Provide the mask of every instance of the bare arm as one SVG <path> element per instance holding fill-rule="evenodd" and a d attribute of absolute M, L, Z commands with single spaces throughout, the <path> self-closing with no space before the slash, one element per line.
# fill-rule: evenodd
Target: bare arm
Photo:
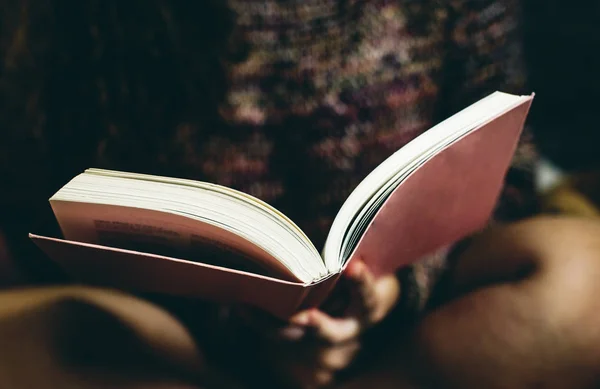
<path fill-rule="evenodd" d="M 455 296 L 429 314 L 417 325 L 412 337 L 397 342 L 392 353 L 383 357 L 374 369 L 339 387 L 347 389 L 371 386 L 381 388 L 538 388 L 595 388 L 600 382 L 600 313 L 597 297 L 600 291 L 600 222 L 584 219 L 543 217 L 508 226 L 494 228 L 478 237 L 459 259 L 447 291 Z"/>
<path fill-rule="evenodd" d="M 452 287 L 461 295 L 427 316 L 419 326 L 415 339 L 417 359 L 429 377 L 435 377 L 447 387 L 473 388 L 477 387 L 502 388 L 542 387 L 547 388 L 587 388 L 600 383 L 600 313 L 597 298 L 600 294 L 600 222 L 585 219 L 539 218 L 510 226 L 493 229 L 475 240 L 472 246 L 461 256 L 452 280 Z"/>

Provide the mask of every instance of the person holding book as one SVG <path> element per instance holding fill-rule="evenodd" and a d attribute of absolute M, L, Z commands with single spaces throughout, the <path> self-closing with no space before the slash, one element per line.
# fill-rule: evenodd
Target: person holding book
<path fill-rule="evenodd" d="M 3 73 L 0 88 L 13 97 L 1 107 L 6 130 L 0 143 L 1 173 L 8 184 L 2 193 L 1 229 L 21 270 L 38 283 L 49 282 L 46 263 L 26 238 L 34 219 L 46 206 L 48 197 L 73 176 L 89 166 L 197 179 L 232 187 L 266 201 L 294 220 L 320 249 L 340 207 L 360 181 L 391 154 L 435 124 L 494 91 L 527 94 L 520 49 L 516 1 L 395 2 L 361 1 L 302 2 L 260 1 L 141 4 L 119 1 L 72 3 L 48 0 L 34 6 L 28 2 L 7 1 L 5 5 L 6 33 L 2 35 Z M 377 350 L 407 324 L 413 323 L 432 303 L 434 286 L 443 284 L 442 274 L 452 274 L 448 253 L 462 253 L 451 247 L 425 257 L 394 275 L 375 279 L 360 259 L 350 263 L 334 296 L 352 296 L 348 311 L 333 315 L 336 299 L 327 302 L 323 309 L 301 312 L 288 323 L 273 323 L 257 314 L 218 309 L 218 323 L 205 320 L 213 310 L 199 303 L 196 311 L 181 302 L 164 304 L 195 333 L 209 360 L 249 381 L 268 378 L 294 386 L 325 385 L 354 364 L 361 365 L 363 350 Z M 37 294 L 15 296 L 15 307 L 26 302 L 66 300 L 53 315 L 74 311 L 82 327 L 118 316 L 142 334 L 134 345 L 156 342 L 155 330 L 169 328 L 175 334 L 157 347 L 148 366 L 168 359 L 169 373 L 189 377 L 202 370 L 188 333 L 170 315 L 135 298 L 86 290 L 56 289 L 42 300 Z M 535 155 L 528 135 L 524 135 L 495 210 L 495 221 L 512 222 L 535 214 L 532 172 Z M 442 312 L 425 323 L 422 335 L 426 344 L 445 321 L 456 324 Z M 540 237 L 513 247 L 537 259 L 551 253 L 531 251 L 528 245 L 539 246 Z M 498 261 L 477 244 L 463 255 L 472 259 L 478 251 Z M 514 227 L 552 235 L 534 223 Z M 506 248 L 511 232 L 499 232 L 499 248 Z M 99 317 L 84 315 L 89 304 L 101 310 Z M 434 360 L 437 367 L 452 366 L 449 360 Z M 146 315 L 157 323 L 155 329 L 142 319 Z M 127 336 L 119 331 L 109 343 Z M 464 378 L 482 379 L 465 370 Z M 498 249 L 498 256 L 513 255 Z M 276 350 L 287 356 L 274 357 Z"/>

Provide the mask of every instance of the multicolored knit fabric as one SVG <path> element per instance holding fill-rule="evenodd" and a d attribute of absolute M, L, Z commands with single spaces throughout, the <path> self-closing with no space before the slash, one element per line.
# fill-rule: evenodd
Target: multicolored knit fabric
<path fill-rule="evenodd" d="M 221 116 L 239 133 L 233 142 L 229 134 L 211 139 L 200 153 L 190 149 L 190 158 L 200 158 L 204 174 L 212 181 L 223 182 L 271 202 L 293 218 L 320 248 L 339 207 L 355 186 L 385 158 L 436 123 L 496 89 L 516 93 L 526 93 L 518 39 L 516 3 L 469 1 L 440 2 L 436 1 L 254 1 L 241 0 L 229 2 L 237 17 L 237 29 L 247 53 L 245 60 L 227 67 L 231 86 L 220 108 Z M 499 218 L 519 218 L 530 203 L 522 197 L 522 190 L 530 185 L 528 165 L 534 155 L 530 142 L 523 142 L 497 212 Z M 404 296 L 414 296 L 413 309 L 423 308 L 438 273 L 445 265 L 443 251 L 419 263 L 410 273 L 412 281 Z"/>
<path fill-rule="evenodd" d="M 13 28 L 3 35 L 3 65 L 0 88 L 15 98 L 1 113 L 15 139 L 2 139 L 3 171 L 13 190 L 0 194 L 1 203 L 11 208 L 2 212 L 5 230 L 30 208 L 37 209 L 57 187 L 73 175 L 90 166 L 171 175 L 219 183 L 247 192 L 274 205 L 296 222 L 320 249 L 339 207 L 359 182 L 389 155 L 438 122 L 495 90 L 528 94 L 521 59 L 518 25 L 518 2 L 514 0 L 417 0 L 236 0 L 196 4 L 180 3 L 159 6 L 113 0 L 70 5 L 69 13 L 59 1 L 47 1 L 25 13 L 14 12 Z M 523 142 L 496 213 L 499 219 L 515 219 L 529 211 L 532 189 L 529 167 L 535 153 L 528 142 Z M 404 282 L 407 296 L 414 296 L 411 308 L 423 307 L 439 271 L 445 266 L 443 255 L 417 264 Z M 51 26 L 42 32 L 34 27 L 41 21 Z M 8 166 L 20 166 L 21 172 L 8 171 Z M 30 182 L 37 182 L 37 190 L 32 192 Z"/>

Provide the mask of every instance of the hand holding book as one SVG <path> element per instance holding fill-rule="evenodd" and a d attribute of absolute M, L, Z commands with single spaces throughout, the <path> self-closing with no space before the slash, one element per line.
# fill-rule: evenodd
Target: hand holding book
<path fill-rule="evenodd" d="M 518 96 L 496 92 L 430 129 L 394 153 L 367 176 L 347 198 L 333 222 L 322 252 L 318 250 L 302 230 L 281 212 L 258 199 L 233 189 L 205 182 L 124 172 L 90 169 L 72 179 L 49 200 L 63 235 L 59 237 L 31 235 L 36 244 L 78 281 L 140 292 L 157 293 L 203 299 L 221 303 L 240 303 L 255 306 L 285 320 L 302 310 L 322 305 L 350 263 L 360 258 L 376 277 L 384 277 L 479 230 L 487 224 L 494 209 L 532 101 L 532 96 Z"/>
<path fill-rule="evenodd" d="M 376 278 L 364 262 L 357 258 L 347 267 L 340 280 L 340 284 L 344 284 L 344 294 L 350 298 L 344 300 L 345 309 L 335 315 L 323 308 L 304 310 L 291 317 L 288 322 L 274 321 L 269 317 L 265 318 L 260 310 L 245 311 L 239 315 L 257 336 L 262 337 L 262 357 L 265 362 L 260 364 L 268 367 L 270 373 L 297 387 L 318 387 L 331 383 L 337 373 L 346 369 L 355 359 L 360 349 L 360 335 L 368 329 L 376 325 L 385 318 L 400 298 L 400 287 L 398 278 L 392 274 Z M 340 295 L 335 293 L 330 298 L 335 299 Z"/>
<path fill-rule="evenodd" d="M 357 258 L 348 266 L 342 276 L 348 286 L 347 291 L 350 298 L 346 307 L 339 317 L 333 317 L 318 309 L 303 311 L 291 317 L 291 323 L 312 328 L 319 338 L 330 343 L 342 343 L 357 337 L 365 330 L 378 323 L 385 318 L 397 302 L 400 295 L 400 288 L 398 278 L 393 274 L 388 274 L 377 278 L 361 259 Z"/>

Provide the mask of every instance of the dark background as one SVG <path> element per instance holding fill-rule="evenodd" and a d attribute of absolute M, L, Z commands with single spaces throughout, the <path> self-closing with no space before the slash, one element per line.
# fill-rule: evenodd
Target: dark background
<path fill-rule="evenodd" d="M 578 1 L 550 0 L 539 1 L 527 0 L 523 2 L 525 15 L 525 49 L 529 69 L 531 86 L 537 95 L 531 111 L 530 119 L 540 151 L 550 160 L 564 169 L 573 170 L 586 170 L 595 169 L 600 166 L 598 119 L 600 108 L 598 94 L 600 90 L 600 2 L 593 0 Z"/>
<path fill-rule="evenodd" d="M 600 167 L 599 136 L 597 115 L 600 111 L 598 92 L 600 85 L 600 0 L 523 0 L 525 51 L 530 85 L 536 96 L 529 119 L 539 149 L 544 156 L 563 169 L 576 171 L 596 170 Z M 95 146 L 88 144 L 95 139 L 87 134 L 103 127 L 102 122 L 78 132 L 71 122 L 46 123 L 53 119 L 36 114 L 36 95 L 29 100 L 21 95 L 38 83 L 35 73 L 42 79 L 48 63 L 66 72 L 85 72 L 86 66 L 78 66 L 82 58 L 71 58 L 63 53 L 73 51 L 68 47 L 59 46 L 64 52 L 47 53 L 54 43 L 50 37 L 42 40 L 23 51 L 19 64 L 25 66 L 23 72 L 11 67 L 11 55 L 7 55 L 0 67 L 1 82 L 11 81 L 14 85 L 0 85 L 0 91 L 10 91 L 0 96 L 0 172 L 0 198 L 3 202 L 0 212 L 0 222 L 11 220 L 5 231 L 25 240 L 29 228 L 24 221 L 32 219 L 41 213 L 39 205 L 48 211 L 46 203 L 35 205 L 40 193 L 53 193 L 55 182 L 65 182 L 80 171 L 80 166 L 88 166 L 86 151 Z M 57 21 L 67 18 L 67 12 L 82 12 L 88 4 L 103 0 L 62 1 L 38 0 L 0 0 L 0 52 L 11 54 L 14 48 L 9 46 L 14 42 L 5 38 L 28 19 L 32 36 L 46 38 L 48 30 L 57 32 L 59 42 L 62 34 L 69 34 Z M 216 38 L 225 35 L 221 30 L 228 30 L 226 12 L 222 11 L 224 0 L 201 0 L 185 7 L 214 8 L 213 12 L 194 12 L 190 15 L 181 15 L 180 22 L 203 28 L 205 40 L 200 42 L 194 37 L 182 40 L 181 51 L 193 47 L 196 53 L 213 52 L 227 46 Z M 94 98 L 78 91 L 80 85 L 61 83 L 65 98 L 42 103 L 55 107 L 87 106 L 79 101 Z M 38 172 L 51 170 L 44 158 L 45 142 L 56 146 L 63 139 L 69 139 L 79 147 L 69 148 L 72 154 L 68 155 L 62 151 L 65 146 L 48 148 L 59 151 L 53 155 L 53 166 L 60 166 L 59 172 L 51 171 L 52 179 Z M 189 102 L 195 107 L 205 107 L 194 111 L 199 117 L 206 118 L 216 110 L 210 104 L 212 95 L 192 94 Z M 165 109 L 173 111 L 185 101 L 184 97 L 167 93 L 159 98 L 165 101 Z M 64 132 L 61 137 L 47 139 L 34 131 L 37 125 L 58 128 Z M 16 146 L 4 154 L 2 140 L 11 128 L 34 128 L 32 133 L 11 132 L 11 144 Z M 211 74 L 213 63 L 207 63 L 199 55 L 193 57 L 191 66 Z M 74 110 L 68 115 L 74 122 L 97 113 Z M 204 92 L 220 91 L 219 80 L 211 79 L 205 88 L 196 88 Z M 3 199 L 18 199 L 21 203 L 32 204 L 28 209 L 18 209 Z M 152 122 L 153 115 L 130 115 L 124 111 L 125 120 L 130 116 Z M 136 20 L 124 20 L 123 25 L 132 29 L 123 35 L 133 34 Z M 26 191 L 10 194 L 21 187 L 10 184 L 17 181 L 27 183 Z M 165 90 L 178 90 L 170 87 L 168 78 L 158 81 L 165 84 Z M 132 137 L 120 143 L 135 142 L 137 133 L 132 131 Z M 21 150 L 42 150 L 40 154 L 21 152 Z M 67 41 L 85 40 L 86 36 L 76 37 Z M 58 65 L 68 63 L 73 66 L 63 69 Z M 44 18 L 47 13 L 53 14 L 56 18 Z M 140 128 L 146 128 L 145 123 L 138 123 Z M 156 150 L 148 149 L 147 154 L 153 154 Z M 16 73 L 8 78 L 10 70 Z M 400 1 L 423 1 L 419 0 L 395 0 Z M 36 179 L 22 179 L 30 176 Z M 0 261 L 2 256 L 0 243 Z"/>

